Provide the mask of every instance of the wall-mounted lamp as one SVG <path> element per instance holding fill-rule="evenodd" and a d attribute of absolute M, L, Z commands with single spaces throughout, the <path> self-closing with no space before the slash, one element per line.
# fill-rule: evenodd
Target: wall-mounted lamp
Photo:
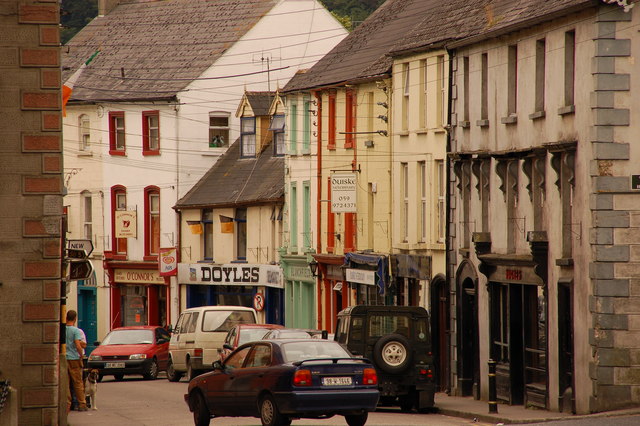
<path fill-rule="evenodd" d="M 310 263 L 309 261 L 309 266 L 311 273 L 314 278 L 318 276 L 318 263 L 314 258 Z"/>

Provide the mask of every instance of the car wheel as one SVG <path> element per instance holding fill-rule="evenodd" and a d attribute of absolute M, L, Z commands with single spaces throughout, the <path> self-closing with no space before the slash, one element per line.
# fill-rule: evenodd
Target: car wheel
<path fill-rule="evenodd" d="M 116 381 L 122 381 L 124 377 L 124 374 L 114 374 L 114 377 Z"/>
<path fill-rule="evenodd" d="M 155 358 L 153 358 L 151 362 L 148 365 L 145 372 L 143 373 L 143 377 L 147 380 L 154 380 L 157 378 L 158 374 L 158 366 L 157 362 Z"/>
<path fill-rule="evenodd" d="M 261 421 L 263 426 L 287 426 L 291 424 L 291 420 L 287 417 L 281 415 L 273 398 L 271 395 L 266 395 L 261 399 L 259 408 Z"/>
<path fill-rule="evenodd" d="M 182 373 L 176 371 L 174 368 L 171 358 L 169 358 L 167 366 L 166 375 L 167 373 L 167 379 L 171 382 L 177 382 L 181 379 L 182 375 Z"/>
<path fill-rule="evenodd" d="M 210 413 L 203 396 L 201 393 L 196 391 L 190 395 L 190 406 L 193 413 L 194 422 L 196 426 L 209 426 L 211 417 Z"/>
<path fill-rule="evenodd" d="M 368 414 L 369 413 L 365 412 L 364 413 L 356 415 L 346 415 L 345 418 L 346 421 L 349 426 L 364 426 L 366 423 L 368 418 Z"/>
<path fill-rule="evenodd" d="M 373 357 L 376 365 L 386 372 L 392 374 L 399 373 L 407 369 L 411 362 L 411 356 L 410 345 L 407 338 L 399 334 L 391 334 L 380 338 L 374 345 Z"/>

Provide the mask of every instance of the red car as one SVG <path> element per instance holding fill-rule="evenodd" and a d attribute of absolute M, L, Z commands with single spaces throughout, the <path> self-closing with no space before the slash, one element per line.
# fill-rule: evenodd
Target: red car
<path fill-rule="evenodd" d="M 273 324 L 238 324 L 229 331 L 225 339 L 220 355 L 220 361 L 222 361 L 234 350 L 239 346 L 248 342 L 260 340 L 271 330 L 280 329 L 285 328 L 281 325 Z"/>
<path fill-rule="evenodd" d="M 96 342 L 97 348 L 92 351 L 89 357 L 87 366 L 90 370 L 94 368 L 99 370 L 99 379 L 106 375 L 113 375 L 116 380 L 122 380 L 125 375 L 142 375 L 145 379 L 150 380 L 157 378 L 158 372 L 166 370 L 167 366 L 170 335 L 166 329 L 158 326 L 133 326 L 113 329 L 101 342 Z"/>

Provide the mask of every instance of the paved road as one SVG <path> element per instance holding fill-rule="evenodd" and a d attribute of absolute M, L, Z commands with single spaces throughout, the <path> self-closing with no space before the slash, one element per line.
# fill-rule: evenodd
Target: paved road
<path fill-rule="evenodd" d="M 177 383 L 170 383 L 162 376 L 156 381 L 146 381 L 132 376 L 119 383 L 107 377 L 98 385 L 97 410 L 90 410 L 86 412 L 71 411 L 67 420 L 71 426 L 114 426 L 125 425 L 182 426 L 193 425 L 192 416 L 182 396 L 188 387 L 185 379 Z M 427 424 L 437 426 L 482 425 L 484 424 L 465 419 L 457 418 L 434 414 L 402 413 L 392 408 L 370 414 L 367 425 L 415 426 Z M 259 419 L 247 417 L 248 418 L 221 418 L 212 420 L 212 426 L 232 426 L 260 425 Z M 344 417 L 337 416 L 327 420 L 303 419 L 294 421 L 292 425 L 345 425 Z"/>

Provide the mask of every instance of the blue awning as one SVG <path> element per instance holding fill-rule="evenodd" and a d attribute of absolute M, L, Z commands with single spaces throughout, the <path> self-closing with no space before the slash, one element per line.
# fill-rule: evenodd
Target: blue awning
<path fill-rule="evenodd" d="M 386 256 L 374 254 L 367 254 L 350 252 L 345 254 L 344 265 L 350 267 L 354 264 L 365 265 L 372 266 L 376 268 L 378 291 L 379 294 L 384 294 L 386 286 L 388 282 L 388 261 Z"/>

